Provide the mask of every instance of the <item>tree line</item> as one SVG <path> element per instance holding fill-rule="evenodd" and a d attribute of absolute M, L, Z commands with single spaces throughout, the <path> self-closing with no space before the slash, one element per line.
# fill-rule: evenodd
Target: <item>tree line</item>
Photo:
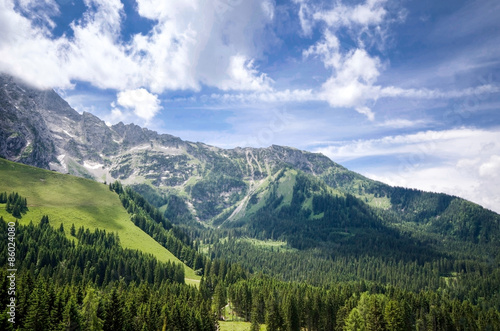
<path fill-rule="evenodd" d="M 116 234 L 97 229 L 93 231 L 81 228 L 75 232 L 75 241 L 70 238 L 61 224 L 57 229 L 51 226 L 48 216 L 44 216 L 38 224 L 21 225 L 16 223 L 16 324 L 8 322 L 7 304 L 10 297 L 7 293 L 9 287 L 6 268 L 0 269 L 0 329 L 5 330 L 179 330 L 216 330 L 216 321 L 211 309 L 210 299 L 202 297 L 198 289 L 184 284 L 184 268 L 182 264 L 158 262 L 153 256 L 120 247 L 119 238 Z M 1 240 L 0 245 L 0 265 L 7 266 L 7 240 Z M 7 223 L 0 217 L 0 233 L 7 233 Z"/>

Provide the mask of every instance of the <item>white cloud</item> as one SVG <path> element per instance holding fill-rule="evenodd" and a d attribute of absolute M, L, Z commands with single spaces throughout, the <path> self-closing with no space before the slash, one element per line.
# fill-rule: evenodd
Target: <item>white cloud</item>
<path fill-rule="evenodd" d="M 380 87 L 374 85 L 380 73 L 381 63 L 380 58 L 370 55 L 364 47 L 364 43 L 361 37 L 361 33 L 367 33 L 370 27 L 382 25 L 387 12 L 383 7 L 385 0 L 367 0 L 366 2 L 355 6 L 347 6 L 339 2 L 330 10 L 317 9 L 312 15 L 313 20 L 326 23 L 327 28 L 323 31 L 323 38 L 303 52 L 304 58 L 318 56 L 327 68 L 332 68 L 332 75 L 323 83 L 319 97 L 327 102 L 333 107 L 346 107 L 353 108 L 360 113 L 366 115 L 369 120 L 374 121 L 375 113 L 367 105 L 367 101 L 377 99 Z M 336 34 L 341 27 L 346 27 L 355 31 L 356 37 L 353 41 L 359 44 L 346 51 L 341 49 L 339 40 Z M 308 5 L 301 3 L 301 8 Z"/>
<path fill-rule="evenodd" d="M 305 0 L 299 1 L 301 10 L 312 12 L 310 20 L 324 22 L 326 26 L 321 39 L 313 45 L 303 51 L 304 59 L 318 57 L 323 63 L 325 67 L 332 70 L 331 75 L 322 85 L 320 90 L 315 94 L 319 99 L 328 102 L 331 107 L 337 108 L 341 107 L 353 109 L 362 114 L 366 115 L 369 120 L 373 121 L 376 115 L 369 107 L 380 98 L 401 98 L 426 99 L 476 97 L 486 94 L 500 92 L 500 86 L 493 84 L 484 84 L 480 86 L 456 90 L 445 90 L 420 88 L 403 88 L 396 86 L 382 86 L 377 84 L 377 80 L 385 66 L 378 57 L 369 54 L 362 36 L 369 35 L 372 40 L 374 34 L 382 35 L 389 24 L 399 20 L 401 15 L 397 20 L 388 17 L 388 12 L 384 7 L 386 0 L 369 0 L 355 6 L 348 6 L 338 1 L 330 11 L 314 7 Z M 337 36 L 341 27 L 350 31 L 353 44 L 350 48 L 345 42 L 341 45 Z M 381 36 L 382 41 L 386 36 Z M 312 22 L 308 21 L 311 27 Z"/>
<path fill-rule="evenodd" d="M 274 1 L 266 0 L 262 2 L 261 5 L 262 10 L 269 20 L 273 20 L 274 16 L 275 4 L 272 2 Z"/>
<path fill-rule="evenodd" d="M 387 12 L 383 7 L 385 0 L 367 0 L 366 2 L 352 7 L 346 6 L 340 2 L 335 5 L 333 9 L 325 11 L 318 11 L 313 16 L 314 19 L 324 21 L 328 26 L 337 28 L 343 26 L 349 27 L 355 24 L 364 26 L 373 25 L 378 25 L 382 23 Z"/>
<path fill-rule="evenodd" d="M 336 35 L 328 30 L 326 30 L 323 35 L 323 39 L 319 41 L 315 44 L 311 46 L 306 50 L 303 51 L 304 58 L 312 56 L 319 56 L 326 68 L 339 68 L 341 60 L 340 47 L 340 43 Z"/>
<path fill-rule="evenodd" d="M 408 154 L 418 155 L 419 159 L 429 158 L 435 156 L 442 158 L 449 156 L 449 160 L 454 160 L 466 158 L 470 159 L 472 154 L 478 153 L 491 142 L 500 141 L 500 131 L 491 131 L 467 128 L 439 131 L 429 130 L 407 135 L 387 136 L 382 138 L 366 140 L 359 140 L 344 143 L 338 146 L 331 146 L 317 150 L 338 161 L 344 161 L 369 156 Z"/>
<path fill-rule="evenodd" d="M 122 1 L 85 0 L 86 12 L 80 20 L 72 22 L 73 37 L 52 37 L 50 29 L 54 24 L 36 25 L 30 20 L 40 5 L 35 6 L 33 1 L 25 0 L 23 15 L 15 10 L 13 0 L 8 0 L 0 2 L 0 71 L 12 74 L 43 88 L 52 87 L 71 88 L 73 80 L 87 81 L 97 87 L 124 90 L 145 87 L 158 94 L 166 90 L 187 89 L 198 90 L 202 84 L 227 89 L 235 88 L 241 90 L 266 90 L 272 81 L 263 73 L 258 72 L 253 63 L 255 58 L 261 56 L 261 50 L 254 36 L 262 32 L 274 15 L 274 3 L 268 0 L 256 2 L 234 1 L 226 2 L 219 0 L 215 3 L 198 0 L 184 1 L 179 0 L 158 2 L 149 0 L 139 0 L 137 4 L 138 14 L 157 22 L 148 34 L 137 34 L 127 43 L 121 37 L 124 14 Z M 53 0 L 45 0 L 46 7 L 53 3 L 53 13 L 58 12 Z"/>
<path fill-rule="evenodd" d="M 381 123 L 377 123 L 377 125 L 381 127 L 396 128 L 407 128 L 425 125 L 426 122 L 423 120 L 417 120 L 397 119 L 390 119 L 392 120 L 387 120 Z"/>
<path fill-rule="evenodd" d="M 162 107 L 160 106 L 160 102 L 157 96 L 148 92 L 146 89 L 140 88 L 141 89 L 123 91 L 118 93 L 117 97 L 117 101 L 118 105 L 122 106 L 129 109 L 133 109 L 135 115 L 144 120 L 148 122 L 159 112 Z M 114 115 L 112 111 L 112 116 L 117 117 L 122 115 L 121 111 L 117 110 L 114 110 Z"/>
<path fill-rule="evenodd" d="M 58 6 L 55 0 L 21 0 L 17 2 L 19 9 L 29 17 L 31 21 L 33 21 L 41 27 L 54 28 L 55 24 L 51 17 L 61 14 L 60 13 Z"/>
<path fill-rule="evenodd" d="M 483 163 L 479 166 L 479 174 L 481 177 L 490 178 L 496 178 L 500 176 L 500 156 L 498 155 L 492 155 L 489 160 Z"/>
<path fill-rule="evenodd" d="M 365 115 L 370 121 L 374 121 L 375 117 L 375 114 L 370 108 L 363 106 L 359 107 L 356 107 L 355 110 L 359 113 Z"/>
<path fill-rule="evenodd" d="M 238 90 L 261 91 L 270 90 L 273 82 L 266 74 L 259 74 L 258 70 L 256 70 L 252 60 L 248 60 L 244 55 L 235 55 L 230 58 L 230 63 L 227 72 L 228 78 L 217 85 L 223 90 Z"/>
<path fill-rule="evenodd" d="M 458 90 L 443 91 L 435 89 L 405 89 L 397 87 L 391 86 L 385 87 L 380 89 L 379 97 L 397 97 L 414 98 L 425 99 L 448 98 L 457 98 L 473 96 L 478 96 L 484 94 L 495 93 L 500 92 L 500 86 L 496 86 L 491 84 L 486 84 L 475 87 Z"/>
<path fill-rule="evenodd" d="M 366 51 L 361 49 L 357 49 L 343 56 L 338 53 L 334 53 L 330 58 L 325 61 L 325 65 L 330 65 L 334 68 L 334 72 L 330 78 L 322 85 L 321 98 L 329 103 L 333 107 L 354 107 L 358 112 L 367 116 L 369 120 L 374 120 L 374 113 L 365 105 L 367 100 L 372 100 L 378 97 L 378 88 L 372 85 L 379 74 L 379 69 L 381 65 L 379 59 L 370 57 Z"/>
<path fill-rule="evenodd" d="M 312 10 L 309 5 L 307 0 L 293 0 L 295 4 L 299 4 L 299 9 L 298 14 L 303 34 L 307 36 L 311 36 L 312 30 L 314 23 L 312 16 L 313 15 Z"/>
<path fill-rule="evenodd" d="M 227 103 L 238 103 L 242 104 L 249 103 L 279 103 L 296 102 L 321 101 L 318 95 L 310 89 L 304 90 L 297 89 L 293 90 L 286 89 L 279 91 L 273 90 L 261 92 L 247 93 L 231 93 L 219 94 L 215 93 L 210 95 L 210 99 L 221 101 Z M 234 104 L 229 106 L 234 107 Z"/>

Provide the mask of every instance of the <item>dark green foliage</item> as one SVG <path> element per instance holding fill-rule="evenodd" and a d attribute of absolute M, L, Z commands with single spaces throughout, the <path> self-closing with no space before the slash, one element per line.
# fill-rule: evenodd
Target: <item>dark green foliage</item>
<path fill-rule="evenodd" d="M 172 194 L 167 197 L 166 202 L 167 205 L 164 214 L 165 217 L 171 221 L 176 224 L 181 224 L 195 226 L 198 224 L 193 217 L 185 200 L 177 195 Z"/>
<path fill-rule="evenodd" d="M 279 178 L 270 184 L 270 194 L 266 200 L 266 204 L 254 214 L 249 216 L 245 221 L 243 229 L 250 236 L 262 239 L 279 239 L 284 240 L 291 246 L 301 250 L 317 248 L 321 248 L 321 253 L 326 257 L 340 255 L 347 255 L 355 257 L 368 253 L 373 256 L 394 257 L 410 261 L 417 260 L 421 262 L 429 260 L 431 256 L 441 256 L 423 242 L 401 233 L 387 225 L 379 215 L 370 207 L 352 195 L 334 195 L 329 192 L 325 184 L 299 172 L 296 176 L 293 188 L 291 201 L 289 205 L 282 203 L 284 196 L 277 194 Z M 240 224 L 231 224 L 236 227 Z M 375 244 L 377 249 L 373 249 Z"/>
<path fill-rule="evenodd" d="M 150 186 L 146 184 L 136 184 L 130 186 L 133 190 L 141 195 L 147 201 L 152 205 L 157 208 L 159 208 L 167 203 L 167 199 L 161 195 L 154 189 Z M 167 215 L 166 218 L 170 219 Z"/>
<path fill-rule="evenodd" d="M 104 330 L 123 330 L 123 303 L 118 295 L 116 288 L 113 288 L 108 301 L 105 306 L 104 311 Z"/>
<path fill-rule="evenodd" d="M 23 213 L 24 215 L 28 210 L 27 203 L 27 199 L 21 196 L 17 192 L 13 192 L 8 195 L 7 196 L 7 192 L 2 192 L 4 193 L 0 193 L 0 203 L 6 203 L 6 211 L 11 214 L 16 218 L 21 218 Z"/>
<path fill-rule="evenodd" d="M 193 248 L 193 244 L 189 236 L 180 228 L 172 225 L 158 210 L 149 203 L 139 194 L 129 187 L 123 189 L 119 181 L 109 185 L 111 190 L 119 193 L 120 199 L 123 205 L 132 216 L 131 220 L 135 224 L 187 265 L 196 270 L 202 272 L 205 262 L 205 258 Z"/>
<path fill-rule="evenodd" d="M 209 331 L 216 330 L 216 323 L 214 315 L 210 309 L 210 301 L 202 297 L 196 288 L 184 284 L 183 265 L 157 262 L 153 257 L 121 248 L 118 237 L 101 230 L 91 231 L 81 228 L 76 231 L 77 245 L 65 237 L 63 233 L 52 228 L 48 217 L 44 215 L 43 224 L 26 226 L 16 225 L 17 248 L 16 275 L 16 328 L 20 330 L 145 330 L 192 330 Z M 13 325 L 6 320 L 8 270 L 0 268 L 0 302 L 2 306 L 0 313 L 0 324 L 3 330 L 10 330 Z M 0 264 L 6 266 L 7 244 L 3 239 L 0 243 Z M 0 218 L 0 233 L 7 233 L 7 224 Z M 153 270 L 161 272 L 155 279 Z"/>
<path fill-rule="evenodd" d="M 496 310 L 486 310 L 476 305 L 449 299 L 446 293 L 430 291 L 408 292 L 394 287 L 363 282 L 337 283 L 322 287 L 316 287 L 300 283 L 284 283 L 265 277 L 255 277 L 249 280 L 242 280 L 228 287 L 229 299 L 236 309 L 241 309 L 254 299 L 251 313 L 252 326 L 257 315 L 255 301 L 264 292 L 270 297 L 263 301 L 268 330 L 332 330 L 336 324 L 338 330 L 413 330 L 421 323 L 434 330 L 473 330 L 482 328 L 496 330 L 500 325 L 500 313 Z M 245 317 L 244 309 L 238 315 Z"/>
<path fill-rule="evenodd" d="M 73 242 L 67 239 L 63 233 L 52 228 L 49 224 L 48 216 L 43 216 L 43 221 L 38 225 L 16 226 L 16 237 L 17 241 L 16 250 L 16 267 L 21 270 L 35 270 L 42 275 L 53 278 L 56 282 L 76 284 L 81 283 L 85 284 L 92 283 L 103 287 L 110 282 L 119 280 L 132 281 L 144 281 L 150 283 L 156 282 L 152 271 L 158 266 L 160 273 L 157 281 L 169 280 L 175 282 L 184 283 L 184 267 L 180 264 L 159 262 L 151 256 L 120 247 L 118 235 L 97 229 L 92 232 L 87 229 L 80 228 L 75 234 L 79 244 L 75 246 Z M 1 246 L 3 254 L 0 258 L 1 265 L 7 265 L 6 242 L 2 241 Z M 6 232 L 6 224 L 2 221 L 1 230 Z"/>

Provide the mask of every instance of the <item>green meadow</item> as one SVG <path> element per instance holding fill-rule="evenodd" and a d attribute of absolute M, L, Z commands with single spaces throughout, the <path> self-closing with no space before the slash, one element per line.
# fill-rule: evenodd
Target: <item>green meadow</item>
<path fill-rule="evenodd" d="M 250 331 L 251 329 L 251 323 L 249 322 L 237 321 L 219 321 L 220 330 L 223 331 Z M 265 331 L 266 330 L 266 326 L 264 325 L 260 325 L 260 329 L 261 331 Z"/>
<path fill-rule="evenodd" d="M 48 215 L 51 225 L 57 228 L 63 223 L 67 236 L 73 223 L 77 230 L 81 226 L 92 230 L 97 228 L 112 232 L 118 233 L 121 244 L 124 248 L 135 249 L 154 256 L 161 261 L 172 261 L 182 263 L 172 253 L 162 246 L 133 223 L 129 215 L 122 205 L 117 194 L 110 191 L 107 185 L 86 179 L 69 175 L 65 175 L 0 159 L 0 192 L 17 192 L 27 199 L 29 211 L 19 219 L 20 224 L 38 223 L 43 215 Z M 198 284 L 200 279 L 191 268 L 185 266 L 186 283 Z M 6 221 L 15 220 L 13 216 L 7 213 L 5 209 L 5 204 L 0 204 L 0 214 Z"/>

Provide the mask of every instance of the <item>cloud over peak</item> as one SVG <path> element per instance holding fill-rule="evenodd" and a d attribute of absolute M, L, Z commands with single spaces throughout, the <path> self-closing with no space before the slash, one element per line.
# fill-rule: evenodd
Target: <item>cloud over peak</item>
<path fill-rule="evenodd" d="M 16 9 L 13 0 L 5 0 L 0 6 L 1 25 L 3 34 L 0 40 L 0 71 L 13 74 L 42 87 L 53 87 L 70 88 L 75 80 L 88 82 L 97 87 L 120 90 L 135 89 L 143 86 L 157 93 L 172 90 L 186 89 L 199 90 L 202 84 L 225 89 L 252 90 L 267 89 L 271 81 L 264 73 L 260 73 L 253 64 L 253 58 L 260 53 L 255 51 L 254 34 L 259 33 L 274 15 L 274 4 L 268 0 L 257 3 L 237 1 L 227 2 L 225 8 L 198 0 L 157 2 L 149 0 L 137 0 L 137 14 L 155 22 L 149 33 L 136 33 L 128 39 L 123 38 L 124 6 L 121 1 L 85 0 L 86 11 L 80 19 L 75 19 L 69 26 L 73 36 L 52 36 L 50 32 L 55 24 L 48 19 L 46 25 L 33 25 L 33 15 L 40 6 L 25 5 L 22 12 Z M 58 8 L 55 2 L 47 0 L 46 7 L 57 13 Z"/>
<path fill-rule="evenodd" d="M 117 98 L 117 104 L 124 107 L 128 109 L 132 109 L 136 116 L 148 122 L 161 110 L 160 102 L 157 95 L 151 94 L 146 89 L 140 88 L 141 89 L 129 90 L 123 91 L 118 93 Z M 115 109 L 116 115 L 121 115 L 121 111 Z"/>

